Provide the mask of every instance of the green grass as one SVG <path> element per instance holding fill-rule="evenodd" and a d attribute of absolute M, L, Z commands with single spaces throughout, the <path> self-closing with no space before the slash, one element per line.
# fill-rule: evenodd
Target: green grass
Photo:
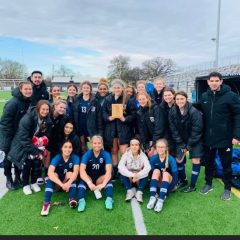
<path fill-rule="evenodd" d="M 86 211 L 82 213 L 78 213 L 76 209 L 70 209 L 67 203 L 68 195 L 62 192 L 53 194 L 52 202 L 57 201 L 65 202 L 65 206 L 53 206 L 51 207 L 49 216 L 45 217 L 40 216 L 40 213 L 43 200 L 43 191 L 29 196 L 24 196 L 22 190 L 18 190 L 13 192 L 8 192 L 0 201 L 0 232 L 4 235 L 132 235 L 136 234 L 131 213 L 131 205 L 124 202 L 125 191 L 119 183 L 115 186 L 114 197 L 114 208 L 112 211 L 106 210 L 104 204 L 105 198 L 98 200 L 96 200 L 92 192 L 88 191 L 86 200 L 87 204 Z"/>
<path fill-rule="evenodd" d="M 182 193 L 178 191 L 169 195 L 164 204 L 162 212 L 156 213 L 152 210 L 146 209 L 146 205 L 149 198 L 147 193 L 146 195 L 144 204 L 141 207 L 149 235 L 240 235 L 239 221 L 240 217 L 239 204 L 239 199 L 233 195 L 231 201 L 223 201 L 219 198 L 223 191 L 223 186 L 216 178 L 213 183 L 215 189 L 207 195 L 202 196 L 199 192 L 200 188 L 204 185 L 204 168 L 202 168 L 200 177 L 197 184 L 197 191 L 190 193 Z M 191 165 L 188 160 L 188 172 L 189 174 Z"/>

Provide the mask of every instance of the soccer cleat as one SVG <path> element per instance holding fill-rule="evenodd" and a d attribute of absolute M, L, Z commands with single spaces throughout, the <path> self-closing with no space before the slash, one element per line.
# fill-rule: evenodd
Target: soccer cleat
<path fill-rule="evenodd" d="M 158 199 L 158 200 L 154 208 L 154 211 L 159 212 L 162 210 L 163 204 L 163 200 L 162 199 Z"/>
<path fill-rule="evenodd" d="M 30 185 L 27 185 L 23 187 L 23 191 L 25 195 L 31 195 L 32 193 L 32 191 Z"/>
<path fill-rule="evenodd" d="M 13 184 L 16 189 L 18 188 L 22 188 L 23 186 L 22 180 L 21 180 L 20 176 L 15 176 L 15 178 Z"/>
<path fill-rule="evenodd" d="M 135 195 L 133 191 L 131 190 L 133 189 L 128 189 L 130 190 L 127 190 L 125 201 L 130 201 L 134 196 Z"/>
<path fill-rule="evenodd" d="M 191 192 L 196 191 L 196 187 L 188 186 L 184 187 L 186 188 L 181 189 L 181 192 L 186 193 L 187 193 Z"/>
<path fill-rule="evenodd" d="M 78 212 L 83 212 L 84 211 L 86 206 L 86 202 L 84 198 L 83 198 L 79 200 L 78 205 Z"/>
<path fill-rule="evenodd" d="M 157 199 L 153 196 L 151 196 L 149 201 L 147 205 L 147 209 L 153 209 L 153 208 L 155 204 Z"/>
<path fill-rule="evenodd" d="M 211 185 L 205 184 L 201 190 L 200 189 L 200 194 L 204 194 L 205 195 L 209 193 L 209 192 L 213 190 L 213 187 Z"/>
<path fill-rule="evenodd" d="M 49 214 L 50 204 L 49 202 L 44 202 L 43 205 L 41 212 L 41 216 L 47 216 Z"/>
<path fill-rule="evenodd" d="M 69 204 L 70 208 L 74 208 L 73 209 L 77 207 L 77 202 L 74 198 L 70 198 L 69 200 Z"/>
<path fill-rule="evenodd" d="M 16 190 L 16 188 L 13 182 L 12 178 L 7 178 L 6 187 L 10 190 Z"/>
<path fill-rule="evenodd" d="M 111 210 L 113 207 L 113 199 L 111 197 L 107 197 L 105 201 L 105 205 L 106 209 Z"/>
<path fill-rule="evenodd" d="M 136 198 L 138 202 L 143 203 L 143 192 L 141 191 L 137 191 L 135 195 Z"/>
<path fill-rule="evenodd" d="M 188 182 L 188 180 L 186 179 L 184 180 L 179 180 L 178 185 L 177 183 L 177 188 L 180 189 L 187 186 Z"/>
<path fill-rule="evenodd" d="M 231 192 L 228 190 L 226 188 L 221 196 L 221 199 L 224 201 L 232 199 L 231 198 Z"/>
<path fill-rule="evenodd" d="M 41 190 L 41 189 L 38 185 L 37 183 L 33 183 L 35 184 L 31 184 L 31 189 L 35 192 L 40 192 Z"/>

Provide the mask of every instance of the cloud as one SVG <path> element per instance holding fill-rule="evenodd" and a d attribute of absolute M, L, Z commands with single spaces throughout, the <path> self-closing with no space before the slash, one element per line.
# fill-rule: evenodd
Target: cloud
<path fill-rule="evenodd" d="M 56 64 L 65 63 L 76 65 L 85 70 L 101 74 L 107 71 L 107 67 L 111 58 L 119 54 L 130 56 L 133 65 L 139 65 L 142 61 L 156 56 L 169 57 L 176 61 L 178 65 L 185 65 L 212 60 L 215 47 L 211 40 L 216 34 L 217 8 L 217 1 L 210 1 L 206 0 L 198 1 L 186 0 L 182 1 L 174 0 L 170 1 L 156 0 L 147 1 L 141 0 L 116 1 L 108 0 L 79 0 L 43 0 L 39 2 L 28 0 L 16 1 L 18 0 L 6 1 L 0 0 L 0 9 L 1 13 L 0 20 L 1 36 L 5 36 L 17 38 L 31 42 L 53 46 L 59 49 L 62 53 L 61 57 L 51 58 Z M 237 52 L 236 47 L 240 37 L 238 29 L 239 15 L 237 10 L 240 6 L 240 2 L 236 0 L 229 0 L 227 4 L 223 1 L 221 14 L 221 44 L 220 48 L 222 57 Z"/>

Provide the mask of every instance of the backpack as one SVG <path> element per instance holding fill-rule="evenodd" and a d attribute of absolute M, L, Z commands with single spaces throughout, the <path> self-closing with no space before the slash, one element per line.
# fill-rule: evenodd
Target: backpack
<path fill-rule="evenodd" d="M 232 154 L 232 186 L 233 186 L 240 189 L 240 149 L 233 149 Z M 215 169 L 214 176 L 222 178 L 223 176 L 223 168 L 217 151 L 215 159 Z"/>

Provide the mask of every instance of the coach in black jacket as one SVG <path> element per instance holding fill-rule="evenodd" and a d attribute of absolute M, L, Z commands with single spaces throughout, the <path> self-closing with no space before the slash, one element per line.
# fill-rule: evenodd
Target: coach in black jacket
<path fill-rule="evenodd" d="M 38 71 L 34 71 L 31 73 L 31 77 L 28 77 L 28 81 L 32 84 L 33 90 L 32 101 L 31 105 L 33 106 L 37 106 L 36 105 L 39 100 L 49 100 L 49 94 L 47 90 L 47 87 L 42 77 L 42 72 Z"/>
<path fill-rule="evenodd" d="M 30 105 L 31 101 L 32 91 L 32 85 L 28 82 L 21 82 L 19 86 L 12 91 L 13 98 L 11 99 L 5 104 L 2 117 L 0 123 L 0 150 L 5 153 L 4 166 L 4 174 L 7 179 L 6 185 L 8 189 L 13 190 L 21 183 L 20 178 L 20 171 L 15 166 L 15 179 L 13 184 L 13 182 L 11 170 L 12 166 L 12 162 L 8 161 L 6 157 L 9 151 L 10 151 L 11 143 L 15 134 L 17 131 L 18 125 L 21 119 L 27 111 Z"/>
<path fill-rule="evenodd" d="M 226 85 L 222 84 L 223 82 L 221 74 L 217 72 L 211 72 L 208 78 L 209 89 L 202 96 L 198 105 L 201 109 L 203 113 L 205 126 L 204 133 L 205 156 L 206 160 L 205 169 L 205 176 L 206 184 L 200 192 L 206 194 L 213 189 L 212 187 L 212 183 L 214 167 L 214 161 L 217 149 L 218 151 L 223 168 L 224 191 L 221 197 L 222 200 L 229 200 L 230 198 L 232 171 L 231 167 L 232 157 L 232 144 L 236 144 L 239 143 L 240 137 L 240 103 L 239 96 L 230 90 L 232 89 Z"/>

